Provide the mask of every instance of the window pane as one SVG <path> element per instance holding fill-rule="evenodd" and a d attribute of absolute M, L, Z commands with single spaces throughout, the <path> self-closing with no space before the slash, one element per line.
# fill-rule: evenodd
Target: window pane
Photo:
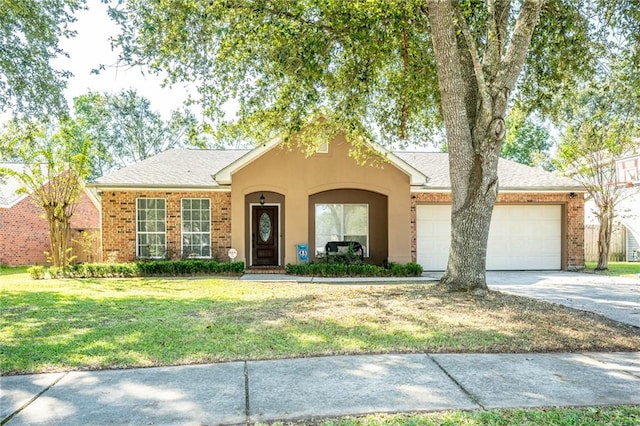
<path fill-rule="evenodd" d="M 364 204 L 316 204 L 315 208 L 316 218 L 316 253 L 320 254 L 324 253 L 324 248 L 327 242 L 332 241 L 358 241 L 363 247 L 365 256 L 368 256 L 368 205 Z"/>
<path fill-rule="evenodd" d="M 315 215 L 316 213 L 316 254 L 323 254 L 325 251 L 325 246 L 328 241 L 339 241 L 342 239 L 341 232 L 341 226 L 342 206 L 335 204 L 316 204 Z"/>
<path fill-rule="evenodd" d="M 344 232 L 351 234 L 367 234 L 368 226 L 367 205 L 344 205 Z"/>
<path fill-rule="evenodd" d="M 166 251 L 165 222 L 165 199 L 153 199 L 139 198 L 137 202 L 137 255 L 141 257 L 164 257 Z"/>
<path fill-rule="evenodd" d="M 184 256 L 191 257 L 211 257 L 210 240 L 210 199 L 182 199 L 182 205 L 183 209 L 182 216 L 182 224 L 183 240 L 182 251 Z"/>

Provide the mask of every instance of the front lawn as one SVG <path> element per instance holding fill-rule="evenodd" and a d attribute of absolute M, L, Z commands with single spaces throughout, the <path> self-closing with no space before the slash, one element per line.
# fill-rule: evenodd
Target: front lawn
<path fill-rule="evenodd" d="M 330 426 L 409 426 L 420 425 L 427 426 L 460 425 L 473 426 L 490 425 L 494 426 L 529 425 L 571 425 L 590 426 L 603 425 L 634 426 L 640 424 L 640 406 L 606 406 L 604 407 L 566 407 L 562 408 L 552 407 L 541 409 L 520 409 L 469 411 L 456 411 L 416 414 L 373 415 L 358 417 L 349 417 L 319 421 L 307 424 Z"/>
<path fill-rule="evenodd" d="M 12 266 L 0 265 L 0 276 L 10 275 L 17 274 L 22 274 L 27 272 L 28 267 L 26 266 Z"/>
<path fill-rule="evenodd" d="M 585 266 L 586 266 L 585 272 L 613 276 L 622 276 L 637 277 L 638 274 L 640 274 L 640 262 L 608 262 L 608 270 L 602 271 L 594 271 L 597 264 L 596 262 L 586 262 Z"/>
<path fill-rule="evenodd" d="M 640 350 L 640 336 L 636 330 L 595 315 L 524 298 L 492 292 L 485 298 L 478 299 L 470 295 L 442 293 L 435 284 L 379 285 L 359 285 L 349 286 L 283 283 L 258 283 L 229 279 L 198 278 L 188 279 L 135 278 L 131 279 L 31 280 L 27 274 L 4 275 L 0 281 L 0 353 L 0 372 L 6 374 L 78 369 L 93 369 L 183 364 L 248 359 L 263 359 L 338 354 L 404 352 L 535 352 L 558 351 L 621 351 Z"/>

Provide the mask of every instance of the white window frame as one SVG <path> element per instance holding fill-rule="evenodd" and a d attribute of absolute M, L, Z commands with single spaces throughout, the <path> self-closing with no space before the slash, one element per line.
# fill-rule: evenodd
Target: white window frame
<path fill-rule="evenodd" d="M 316 147 L 316 151 L 314 151 L 318 154 L 328 154 L 329 152 L 329 143 L 327 142 L 323 142 L 325 143 L 321 143 Z"/>
<path fill-rule="evenodd" d="M 180 203 L 181 205 L 181 254 L 184 258 L 185 254 L 184 249 L 184 239 L 185 235 L 208 235 L 209 239 L 209 256 L 203 256 L 189 255 L 189 258 L 202 259 L 208 259 L 212 258 L 212 253 L 211 242 L 212 238 L 211 231 L 212 233 L 211 218 L 211 200 L 208 198 L 182 198 Z M 184 201 L 188 201 L 186 200 L 193 201 L 191 200 L 205 201 L 209 203 L 208 210 L 208 216 L 209 232 L 184 232 L 185 214 Z"/>
<path fill-rule="evenodd" d="M 369 218 L 370 220 L 369 203 L 338 203 L 325 202 L 321 203 L 316 203 L 314 207 L 314 216 L 315 226 L 314 233 L 315 243 L 317 247 L 318 241 L 317 224 L 318 218 L 317 213 L 317 209 L 319 205 L 337 205 L 341 206 L 342 211 L 340 217 L 341 222 L 340 225 L 340 236 L 339 234 L 340 241 L 344 241 L 345 232 L 344 225 L 344 206 L 364 206 L 366 209 L 366 218 L 367 222 L 366 233 L 366 243 L 364 249 L 364 257 L 369 259 L 371 250 L 369 245 L 370 241 L 370 233 Z"/>
<path fill-rule="evenodd" d="M 142 197 L 140 198 L 136 198 L 136 218 L 135 216 L 136 224 L 136 257 L 141 258 L 157 259 L 161 259 L 165 257 L 167 252 L 166 223 L 167 207 L 167 203 L 165 198 L 153 198 Z M 140 223 L 139 213 L 140 213 L 140 200 L 151 201 L 149 200 L 162 201 L 164 204 L 164 216 L 163 220 L 164 224 L 164 231 L 141 231 L 139 227 Z M 140 235 L 164 235 L 164 246 L 163 255 L 155 256 L 143 256 L 141 252 Z"/>

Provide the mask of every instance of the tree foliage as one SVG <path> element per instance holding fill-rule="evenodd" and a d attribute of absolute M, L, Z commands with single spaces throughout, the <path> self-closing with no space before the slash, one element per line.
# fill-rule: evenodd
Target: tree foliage
<path fill-rule="evenodd" d="M 173 111 L 169 120 L 165 121 L 158 112 L 152 110 L 149 100 L 141 96 L 135 90 L 129 89 L 116 94 L 90 92 L 74 99 L 74 110 L 77 123 L 93 141 L 94 149 L 91 158 L 92 170 L 90 178 L 95 178 L 103 175 L 114 169 L 121 168 L 149 157 L 168 149 L 190 145 L 204 147 L 205 143 L 198 133 L 198 122 L 193 113 L 186 109 Z"/>
<path fill-rule="evenodd" d="M 273 136 L 307 145 L 329 140 L 337 131 L 344 131 L 352 144 L 361 145 L 364 140 L 374 139 L 389 146 L 407 141 L 426 144 L 435 129 L 446 127 L 452 186 L 452 246 L 443 284 L 457 290 L 487 289 L 484 271 L 489 224 L 498 188 L 497 162 L 505 132 L 506 110 L 515 93 L 525 111 L 534 107 L 551 116 L 557 112 L 558 100 L 595 68 L 602 32 L 598 13 L 606 7 L 598 1 L 577 2 L 569 0 L 468 0 L 455 2 L 432 0 L 271 0 L 227 0 L 158 2 L 147 0 L 126 0 L 110 10 L 113 17 L 121 23 L 122 33 L 113 41 L 123 49 L 122 59 L 131 64 L 147 64 L 155 71 L 165 73 L 169 82 L 192 81 L 198 85 L 200 100 L 218 130 L 263 141 Z M 225 121 L 223 106 L 230 98 L 239 102 L 239 114 L 234 122 Z"/>
<path fill-rule="evenodd" d="M 611 234 L 617 205 L 627 197 L 637 192 L 617 182 L 615 160 L 630 154 L 640 152 L 640 119 L 637 106 L 628 103 L 630 99 L 614 70 L 613 74 L 599 75 L 569 100 L 564 111 L 566 122 L 555 163 L 559 169 L 581 183 L 596 206 L 595 213 L 600 223 L 598 247 L 598 263 L 595 269 L 607 269 Z M 612 69 L 616 69 L 617 65 L 613 64 Z"/>
<path fill-rule="evenodd" d="M 62 94 L 67 79 L 71 74 L 67 71 L 55 69 L 51 64 L 52 59 L 65 54 L 59 47 L 60 38 L 72 37 L 76 34 L 68 26 L 76 20 L 72 14 L 84 6 L 84 0 L 24 0 L 20 1 L 0 0 L 0 62 L 0 112 L 9 112 L 15 115 L 27 114 L 56 115 L 66 110 L 66 102 Z"/>
<path fill-rule="evenodd" d="M 14 176 L 22 185 L 20 191 L 31 194 L 32 200 L 42 209 L 48 224 L 51 249 L 49 256 L 53 266 L 65 268 L 72 256 L 69 249 L 70 238 L 70 221 L 73 216 L 84 187 L 84 179 L 89 172 L 88 154 L 91 146 L 89 141 L 72 120 L 64 120 L 55 127 L 40 123 L 13 120 L 5 125 L 3 133 L 0 137 L 0 148 L 12 158 L 22 163 L 24 167 L 22 171 L 0 167 L 0 175 L 4 174 Z"/>
<path fill-rule="evenodd" d="M 540 166 L 544 168 L 550 168 L 550 163 L 549 150 L 552 144 L 550 137 L 548 128 L 536 122 L 534 118 L 527 116 L 523 110 L 514 109 L 506 119 L 507 130 L 500 156 L 520 163 L 532 166 Z"/>

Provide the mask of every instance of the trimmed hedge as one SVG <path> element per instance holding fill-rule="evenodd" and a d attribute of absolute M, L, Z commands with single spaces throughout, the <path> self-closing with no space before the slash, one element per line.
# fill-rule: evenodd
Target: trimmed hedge
<path fill-rule="evenodd" d="M 52 278 L 57 278 L 63 276 L 77 278 L 131 277 L 146 276 L 174 276 L 197 275 L 236 275 L 244 272 L 244 262 L 220 262 L 213 260 L 180 260 L 176 261 L 160 260 L 158 261 L 143 261 L 128 263 L 88 263 L 69 265 L 63 273 L 57 268 L 49 268 L 49 273 Z"/>
<path fill-rule="evenodd" d="M 421 265 L 412 262 L 405 265 L 390 263 L 387 267 L 365 264 L 354 264 L 326 262 L 318 262 L 320 263 L 298 264 L 286 264 L 286 270 L 288 274 L 306 276 L 335 277 L 409 277 L 420 276 L 424 270 Z"/>

